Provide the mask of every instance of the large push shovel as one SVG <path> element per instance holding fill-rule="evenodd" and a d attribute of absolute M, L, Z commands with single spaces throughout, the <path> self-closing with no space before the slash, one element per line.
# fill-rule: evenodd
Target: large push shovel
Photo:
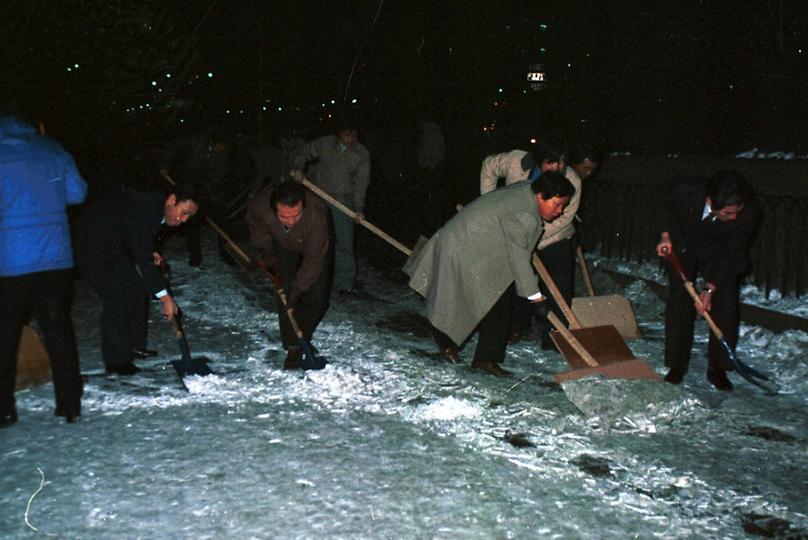
<path fill-rule="evenodd" d="M 713 334 L 720 343 L 731 365 L 736 372 L 749 382 L 762 389 L 770 395 L 774 395 L 779 391 L 779 386 L 775 383 L 766 375 L 745 364 L 738 359 L 733 349 L 729 344 L 723 334 L 707 311 L 703 311 L 701 315 L 705 320 Z M 701 306 L 702 304 L 693 284 L 687 277 L 684 272 L 676 254 L 670 250 L 665 250 L 665 257 L 683 282 L 685 288 L 695 303 Z"/>
<path fill-rule="evenodd" d="M 256 265 L 261 269 L 264 274 L 271 279 L 282 304 L 286 310 L 286 314 L 297 337 L 304 355 L 300 365 L 303 370 L 318 370 L 322 369 L 326 366 L 327 362 L 325 358 L 314 353 L 312 348 L 306 339 L 295 318 L 292 310 L 288 305 L 286 296 L 278 275 L 269 271 L 268 267 L 260 262 Z"/>
<path fill-rule="evenodd" d="M 624 339 L 637 339 L 641 336 L 632 305 L 628 299 L 619 295 L 596 295 L 586 261 L 581 247 L 577 245 L 576 252 L 582 274 L 588 293 L 588 297 L 576 297 L 572 299 L 572 310 L 577 318 L 584 327 L 603 325 L 613 325 Z"/>
<path fill-rule="evenodd" d="M 570 371 L 556 374 L 554 378 L 558 382 L 594 375 L 600 375 L 606 378 L 661 380 L 658 374 L 644 360 L 635 358 L 615 326 L 609 325 L 584 328 L 564 299 L 539 257 L 534 253 L 533 264 L 570 324 L 569 331 L 552 311 L 548 315 L 548 319 L 556 330 L 551 333 L 551 338 L 570 367 Z"/>

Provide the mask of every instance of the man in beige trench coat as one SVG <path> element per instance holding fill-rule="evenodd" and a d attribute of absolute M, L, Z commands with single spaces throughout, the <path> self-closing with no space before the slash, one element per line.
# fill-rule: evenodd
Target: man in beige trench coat
<path fill-rule="evenodd" d="M 544 222 L 549 222 L 561 215 L 574 191 L 572 184 L 559 172 L 547 172 L 531 183 L 523 182 L 495 191 L 477 199 L 457 214 L 432 237 L 418 255 L 407 263 L 404 269 L 411 277 L 408 285 L 425 298 L 427 315 L 435 330 L 434 335 L 439 348 L 452 362 L 458 362 L 460 346 L 476 329 L 480 335 L 472 366 L 499 376 L 511 375 L 499 366 L 504 359 L 510 320 L 511 302 L 514 294 L 536 302 L 543 300 L 532 264 L 532 254 L 542 234 Z"/>

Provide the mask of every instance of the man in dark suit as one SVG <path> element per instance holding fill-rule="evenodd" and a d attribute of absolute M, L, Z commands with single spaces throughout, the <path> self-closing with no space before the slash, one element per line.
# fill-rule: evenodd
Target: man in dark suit
<path fill-rule="evenodd" d="M 140 370 L 133 364 L 133 358 L 146 348 L 147 301 L 149 293 L 161 299 L 163 313 L 170 320 L 178 314 L 179 308 L 168 291 L 159 267 L 163 258 L 155 250 L 155 236 L 161 226 L 178 227 L 195 215 L 199 209 L 197 197 L 190 186 L 178 184 L 168 196 L 160 193 L 143 193 L 123 192 L 94 202 L 84 209 L 76 225 L 76 259 L 82 275 L 102 299 L 101 332 L 103 361 L 108 374 L 131 375 Z"/>
<path fill-rule="evenodd" d="M 708 311 L 733 348 L 737 343 L 739 323 L 739 286 L 741 278 L 751 270 L 750 248 L 760 223 L 761 213 L 754 200 L 753 191 L 743 176 L 733 171 L 721 171 L 711 178 L 679 176 L 670 181 L 662 215 L 663 225 L 656 253 L 661 256 L 668 252 L 676 253 L 689 280 L 695 282 L 697 275 L 703 280 L 700 297 L 703 308 L 695 305 L 675 272 L 669 272 L 669 295 L 666 307 L 665 334 L 665 364 L 671 369 L 664 379 L 671 384 L 680 384 L 688 370 L 696 311 Z M 732 384 L 725 373 L 732 368 L 719 342 L 712 334 L 709 338 L 707 379 L 719 390 L 732 390 Z"/>

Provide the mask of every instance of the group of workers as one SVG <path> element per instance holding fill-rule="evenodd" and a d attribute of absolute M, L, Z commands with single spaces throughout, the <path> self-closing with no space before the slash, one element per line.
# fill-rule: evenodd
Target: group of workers
<path fill-rule="evenodd" d="M 542 327 L 540 345 L 551 346 L 545 312 L 556 307 L 531 264 L 536 250 L 568 303 L 573 296 L 573 237 L 583 186 L 602 161 L 602 154 L 593 147 L 545 140 L 530 151 L 516 150 L 484 158 L 480 176 L 481 196 L 453 215 L 405 265 L 410 287 L 423 296 L 436 343 L 448 361 L 458 363 L 463 345 L 475 332 L 480 334 L 471 367 L 499 376 L 511 375 L 503 366 L 508 345 L 526 336 L 536 315 Z M 71 423 L 81 414 L 82 385 L 75 339 L 68 315 L 67 291 L 73 259 L 66 206 L 83 202 L 87 189 L 70 155 L 56 142 L 37 133 L 31 125 L 0 111 L 0 291 L 5 301 L 0 307 L 0 427 L 17 422 L 14 394 L 17 350 L 26 307 L 31 307 L 51 360 L 57 413 Z M 356 125 L 345 121 L 330 135 L 297 145 L 273 180 L 254 180 L 246 215 L 251 243 L 262 252 L 262 265 L 278 277 L 287 297 L 287 306 L 277 306 L 285 357 L 284 369 L 299 369 L 303 352 L 290 320 L 291 312 L 308 343 L 328 308 L 331 292 L 351 294 L 355 287 L 354 225 L 363 221 L 370 170 L 369 152 L 358 141 Z M 161 164 L 161 175 L 177 180 L 168 194 L 123 191 L 85 205 L 75 223 L 73 243 L 79 272 L 101 299 L 101 352 L 107 374 L 126 377 L 139 371 L 134 360 L 156 354 L 146 348 L 146 320 L 149 295 L 160 299 L 164 316 L 172 320 L 181 313 L 162 274 L 164 260 L 154 238 L 163 227 L 186 226 L 215 193 L 210 180 L 216 158 L 223 150 L 215 136 L 171 149 Z M 724 171 L 710 178 L 678 177 L 669 182 L 658 252 L 676 252 L 691 280 L 702 275 L 701 306 L 695 307 L 680 284 L 672 281 L 666 313 L 666 381 L 678 385 L 688 370 L 696 309 L 710 311 L 732 345 L 737 341 L 739 283 L 750 266 L 749 251 L 760 217 L 750 187 L 738 173 Z M 732 389 L 719 343 L 710 338 L 708 378 L 718 390 Z M 353 212 L 351 216 L 315 195 L 302 184 L 305 177 Z M 189 265 L 200 264 L 199 231 L 189 234 Z"/>

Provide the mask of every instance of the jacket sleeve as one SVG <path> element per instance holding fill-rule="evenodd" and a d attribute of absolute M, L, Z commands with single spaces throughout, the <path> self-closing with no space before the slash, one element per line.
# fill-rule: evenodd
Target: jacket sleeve
<path fill-rule="evenodd" d="M 258 197 L 249 203 L 247 213 L 247 220 L 249 231 L 249 235 L 251 243 L 258 247 L 264 255 L 269 256 L 274 255 L 272 234 L 265 217 L 264 213 L 270 211 L 269 206 L 269 196 L 267 191 L 263 191 Z"/>
<path fill-rule="evenodd" d="M 66 201 L 67 205 L 73 205 L 81 203 L 85 200 L 87 192 L 87 184 L 80 175 L 78 171 L 73 158 L 68 153 L 65 156 Z"/>
<path fill-rule="evenodd" d="M 363 148 L 361 161 L 357 170 L 354 180 L 354 200 L 355 210 L 358 212 L 364 212 L 366 194 L 370 178 L 370 161 L 368 152 Z"/>
<path fill-rule="evenodd" d="M 500 224 L 505 242 L 505 247 L 510 267 L 513 273 L 517 295 L 525 298 L 539 292 L 538 280 L 532 265 L 532 255 L 535 248 L 536 230 L 542 228 L 541 219 L 537 216 L 532 215 L 525 212 L 505 214 L 500 220 Z"/>
<path fill-rule="evenodd" d="M 483 160 L 480 175 L 480 191 L 481 195 L 488 193 L 495 190 L 497 186 L 498 178 L 507 176 L 507 171 L 502 171 L 504 154 L 489 155 Z"/>
<path fill-rule="evenodd" d="M 315 139 L 305 144 L 299 153 L 294 157 L 292 170 L 303 170 L 308 163 L 320 157 L 322 152 L 321 145 L 324 138 Z"/>
<path fill-rule="evenodd" d="M 722 241 L 705 263 L 703 274 L 705 280 L 720 288 L 727 278 L 745 272 L 751 265 L 751 259 L 749 253 L 762 219 L 762 214 L 754 203 L 748 203 L 734 224 L 736 228 L 727 236 L 726 241 Z M 748 212 L 746 216 L 742 216 L 744 212 Z"/>
<path fill-rule="evenodd" d="M 154 229 L 142 220 L 138 222 L 132 237 L 131 250 L 131 257 L 138 275 L 142 281 L 145 289 L 148 293 L 153 295 L 163 289 L 168 288 L 158 266 L 154 265 L 153 253 L 155 249 L 154 240 Z"/>
<path fill-rule="evenodd" d="M 328 223 L 325 211 L 317 213 L 317 217 L 311 224 L 308 236 L 303 247 L 301 264 L 295 276 L 292 286 L 292 293 L 303 293 L 309 290 L 325 270 L 329 246 L 329 234 Z"/>

